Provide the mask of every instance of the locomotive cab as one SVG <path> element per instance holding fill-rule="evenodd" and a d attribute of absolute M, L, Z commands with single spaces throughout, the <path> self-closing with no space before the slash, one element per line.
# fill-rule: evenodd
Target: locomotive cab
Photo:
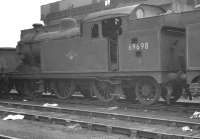
<path fill-rule="evenodd" d="M 108 56 L 107 54 L 108 60 L 108 71 L 117 71 L 119 70 L 118 63 L 119 65 L 118 56 L 118 39 L 120 35 L 121 35 L 123 31 L 122 26 L 122 18 L 120 17 L 111 17 L 113 18 L 103 19 L 99 21 L 92 22 L 87 24 L 86 26 L 91 26 L 89 29 L 89 35 L 88 35 L 86 30 L 84 35 L 84 36 L 86 40 L 96 41 L 100 40 L 104 42 L 106 42 L 104 47 L 108 47 Z"/>
<path fill-rule="evenodd" d="M 121 26 L 122 24 L 122 19 L 119 17 L 114 17 L 116 18 L 111 18 L 103 20 L 102 23 L 102 36 L 107 39 L 108 43 L 108 54 L 109 60 L 108 58 L 109 67 L 109 71 L 118 71 L 119 69 L 119 61 L 118 56 L 119 58 L 118 51 L 119 51 L 118 46 L 118 42 L 119 34 L 120 36 L 123 32 L 123 30 Z"/>
<path fill-rule="evenodd" d="M 153 6 L 144 4 L 138 4 L 140 5 L 135 5 L 118 8 L 90 14 L 84 19 L 83 26 L 83 37 L 90 41 L 91 40 L 93 41 L 102 40 L 103 44 L 107 45 L 101 47 L 107 47 L 107 61 L 108 65 L 107 69 L 109 72 L 113 72 L 120 71 L 120 49 L 123 49 L 124 41 L 126 36 L 126 32 L 128 32 L 128 27 L 130 23 L 130 19 L 131 20 L 150 17 L 155 16 L 157 16 L 165 12 L 164 11 L 164 10 L 158 7 Z"/>

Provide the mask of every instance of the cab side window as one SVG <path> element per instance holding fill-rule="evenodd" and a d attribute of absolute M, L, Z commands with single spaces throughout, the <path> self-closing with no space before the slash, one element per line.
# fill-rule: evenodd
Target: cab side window
<path fill-rule="evenodd" d="M 103 37 L 108 38 L 106 37 L 110 37 L 114 35 L 120 35 L 122 34 L 122 30 L 121 25 L 122 25 L 122 21 L 120 17 L 115 17 L 117 18 L 112 18 L 106 19 L 102 21 L 102 31 Z"/>
<path fill-rule="evenodd" d="M 99 29 L 98 24 L 94 24 L 91 29 L 91 38 L 98 38 L 99 36 Z"/>

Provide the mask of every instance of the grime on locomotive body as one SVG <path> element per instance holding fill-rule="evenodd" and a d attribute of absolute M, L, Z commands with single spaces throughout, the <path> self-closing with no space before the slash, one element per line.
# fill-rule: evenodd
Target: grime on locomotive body
<path fill-rule="evenodd" d="M 14 71 L 6 74 L 9 81 L 8 86 L 15 87 L 18 92 L 26 95 L 33 96 L 44 91 L 49 91 L 55 93 L 58 98 L 65 99 L 69 98 L 74 92 L 79 91 L 86 97 L 91 97 L 94 95 L 102 101 L 109 102 L 123 93 L 127 100 L 135 101 L 137 99 L 141 104 L 148 105 L 155 103 L 162 96 L 168 102 L 178 100 L 182 94 L 182 89 L 187 87 L 186 78 L 185 74 L 188 68 L 188 52 L 190 41 L 187 40 L 191 36 L 188 32 L 193 26 L 186 29 L 186 25 L 198 22 L 199 16 L 199 11 L 182 13 L 166 14 L 164 10 L 158 7 L 144 4 L 140 4 L 92 13 L 88 15 L 78 23 L 75 19 L 69 18 L 62 19 L 59 24 L 48 26 L 43 26 L 35 24 L 33 29 L 23 30 L 21 34 L 21 39 L 17 46 L 16 52 L 21 60 Z"/>

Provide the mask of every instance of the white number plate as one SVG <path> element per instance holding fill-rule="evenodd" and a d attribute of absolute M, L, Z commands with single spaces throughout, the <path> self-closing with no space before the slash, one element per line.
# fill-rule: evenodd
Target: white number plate
<path fill-rule="evenodd" d="M 133 43 L 129 44 L 128 50 L 130 51 L 137 50 L 137 51 L 142 50 L 148 50 L 149 48 L 149 43 L 147 42 L 143 42 L 139 43 Z"/>

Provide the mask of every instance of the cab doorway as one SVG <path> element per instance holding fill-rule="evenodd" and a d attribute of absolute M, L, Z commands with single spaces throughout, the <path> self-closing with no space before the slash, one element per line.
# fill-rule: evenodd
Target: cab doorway
<path fill-rule="evenodd" d="M 108 44 L 108 70 L 113 72 L 114 71 L 119 71 L 119 55 L 118 40 L 118 36 L 122 33 L 121 24 L 121 18 L 117 17 L 116 18 L 112 18 L 106 19 L 102 21 L 102 29 L 103 37 L 107 38 Z"/>

